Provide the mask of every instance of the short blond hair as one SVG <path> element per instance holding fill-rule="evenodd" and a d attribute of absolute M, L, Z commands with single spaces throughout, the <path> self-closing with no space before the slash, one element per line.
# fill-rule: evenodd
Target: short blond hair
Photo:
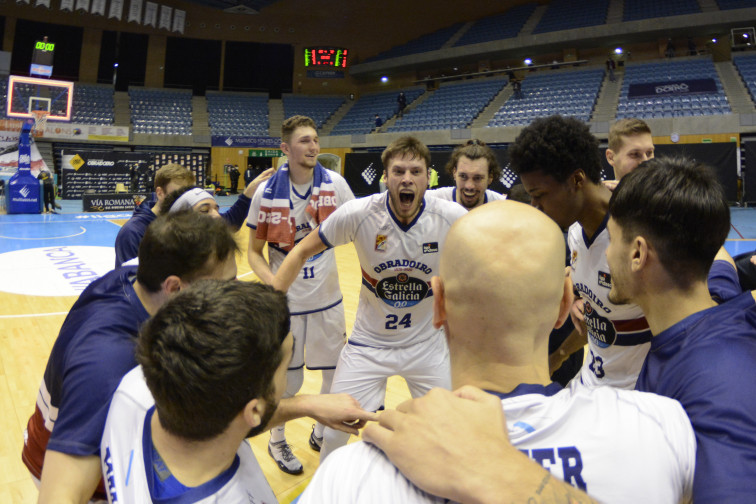
<path fill-rule="evenodd" d="M 636 118 L 629 118 L 627 119 L 622 119 L 614 123 L 610 128 L 608 141 L 609 147 L 612 151 L 617 152 L 623 147 L 623 137 L 640 135 L 643 134 L 651 134 L 650 127 L 643 120 Z"/>
<path fill-rule="evenodd" d="M 195 184 L 195 177 L 193 173 L 184 166 L 174 163 L 169 163 L 158 169 L 155 175 L 155 188 L 159 187 L 165 190 L 167 186 L 170 182 L 175 182 L 183 186 L 190 186 Z"/>

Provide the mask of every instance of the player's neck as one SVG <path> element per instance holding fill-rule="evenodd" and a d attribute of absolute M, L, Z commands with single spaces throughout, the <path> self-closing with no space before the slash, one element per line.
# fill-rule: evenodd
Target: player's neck
<path fill-rule="evenodd" d="M 695 282 L 690 288 L 682 289 L 672 282 L 664 275 L 657 275 L 656 281 L 647 287 L 637 300 L 637 304 L 641 307 L 653 335 L 657 335 L 691 315 L 717 305 L 710 296 L 706 281 Z"/>
<path fill-rule="evenodd" d="M 165 296 L 162 291 L 155 293 L 148 291 L 137 279 L 133 285 L 136 294 L 139 300 L 147 312 L 150 316 L 154 315 L 166 300 Z"/>
<path fill-rule="evenodd" d="M 297 165 L 289 165 L 289 173 L 290 179 L 294 184 L 301 185 L 308 184 L 313 180 L 314 169 Z"/>
<path fill-rule="evenodd" d="M 504 393 L 510 392 L 522 383 L 547 385 L 551 383 L 548 367 L 547 347 L 533 351 L 531 338 L 531 350 L 526 352 L 478 351 L 466 352 L 450 346 L 452 379 L 453 390 L 465 385 L 471 385 L 487 390 Z M 513 358 L 519 354 L 522 358 Z"/>
<path fill-rule="evenodd" d="M 593 237 L 603 221 L 608 211 L 609 203 L 611 196 L 611 192 L 601 183 L 595 184 L 589 181 L 587 181 L 583 189 L 584 202 L 583 209 L 580 216 L 578 217 L 578 221 L 588 237 Z"/>
<path fill-rule="evenodd" d="M 232 439 L 228 429 L 217 437 L 207 441 L 187 441 L 177 437 L 165 431 L 160 424 L 156 411 L 151 420 L 152 440 L 155 447 L 174 477 L 185 486 L 198 486 L 211 480 L 230 467 L 242 439 Z"/>

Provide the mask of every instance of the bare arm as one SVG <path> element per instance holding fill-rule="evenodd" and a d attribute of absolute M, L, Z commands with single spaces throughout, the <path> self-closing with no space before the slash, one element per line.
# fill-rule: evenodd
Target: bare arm
<path fill-rule="evenodd" d="M 326 244 L 321 240 L 319 233 L 319 226 L 312 231 L 289 252 L 278 270 L 271 284 L 277 289 L 286 292 L 291 285 L 296 279 L 300 270 L 304 265 L 308 258 L 323 251 L 327 248 Z"/>
<path fill-rule="evenodd" d="M 363 410 L 357 400 L 347 394 L 321 394 L 315 395 L 302 394 L 289 398 L 282 399 L 269 424 L 273 426 L 282 424 L 290 420 L 306 416 L 310 417 L 331 428 L 357 435 L 359 429 L 365 425 L 366 421 L 377 420 L 378 414 Z"/>
<path fill-rule="evenodd" d="M 734 267 L 736 267 L 735 263 L 733 259 L 724 247 L 723 245 L 719 250 L 715 256 L 714 260 L 721 260 L 725 261 L 729 263 Z"/>
<path fill-rule="evenodd" d="M 254 195 L 257 189 L 261 184 L 267 180 L 276 172 L 276 168 L 270 168 L 264 171 L 249 183 L 243 192 L 244 195 L 251 199 Z"/>
<path fill-rule="evenodd" d="M 549 357 L 549 372 L 552 374 L 559 369 L 562 365 L 570 356 L 584 347 L 587 343 L 587 334 L 577 329 L 575 329 Z"/>
<path fill-rule="evenodd" d="M 74 456 L 51 450 L 47 450 L 44 460 L 38 504 L 52 503 L 54 504 L 87 503 L 92 497 L 102 476 L 99 456 Z"/>
<path fill-rule="evenodd" d="M 395 465 L 416 485 L 429 493 L 464 503 L 477 504 L 498 504 L 503 502 L 570 503 L 593 502 L 587 495 L 566 483 L 553 478 L 549 472 L 512 446 L 508 438 L 500 399 L 477 388 L 466 386 L 454 392 L 434 388 L 425 396 L 402 403 L 397 410 L 389 410 L 381 414 L 378 424 L 371 424 L 364 429 L 363 439 L 380 447 Z"/>
<path fill-rule="evenodd" d="M 247 256 L 248 262 L 251 268 L 261 281 L 272 286 L 274 276 L 271 271 L 270 266 L 263 254 L 263 251 L 266 241 L 255 236 L 255 229 L 250 229 Z"/>

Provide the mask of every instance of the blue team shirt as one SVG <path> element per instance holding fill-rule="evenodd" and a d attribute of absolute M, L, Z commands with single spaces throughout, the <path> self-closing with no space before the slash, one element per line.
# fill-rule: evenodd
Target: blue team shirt
<path fill-rule="evenodd" d="M 693 494 L 695 503 L 735 503 L 752 502 L 756 493 L 756 331 L 756 304 L 750 291 L 746 292 L 725 303 L 691 315 L 653 338 L 650 350 L 636 384 L 638 390 L 653 392 L 678 400 L 687 412 L 696 434 L 697 445 L 696 466 Z"/>
<path fill-rule="evenodd" d="M 71 309 L 54 344 L 44 375 L 44 384 L 50 395 L 50 407 L 59 409 L 47 448 L 73 455 L 88 455 L 99 454 L 100 443 L 111 399 L 123 376 L 136 366 L 135 345 L 140 326 L 148 319 L 149 315 L 138 298 L 132 284 L 136 274 L 136 267 L 123 267 L 112 271 L 88 286 Z"/>

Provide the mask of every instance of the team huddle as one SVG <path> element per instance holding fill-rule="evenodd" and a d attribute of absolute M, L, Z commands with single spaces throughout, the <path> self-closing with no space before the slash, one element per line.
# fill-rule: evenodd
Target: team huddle
<path fill-rule="evenodd" d="M 602 182 L 599 143 L 582 121 L 558 116 L 537 119 L 523 130 L 508 150 L 511 169 L 519 176 L 530 204 L 514 202 L 487 188 L 502 172 L 490 147 L 475 139 L 454 149 L 447 168 L 456 186 L 429 191 L 430 150 L 412 135 L 395 139 L 382 153 L 386 191 L 356 200 L 345 179 L 317 162 L 320 146 L 314 121 L 296 115 L 283 122 L 281 148 L 288 162 L 252 180 L 231 210 L 221 213 L 212 195 L 196 187 L 189 171 L 169 164 L 156 172 L 156 198 L 135 212 L 116 238 L 117 268 L 91 284 L 73 306 L 52 349 L 25 438 L 23 459 L 40 489 L 39 502 L 277 502 L 246 439 L 269 429 L 268 452 L 282 472 L 300 475 L 304 470 L 285 437 L 285 422 L 305 416 L 315 419 L 308 443 L 322 461 L 299 503 L 408 502 L 748 502 L 756 493 L 756 297 L 741 290 L 734 263 L 723 247 L 731 222 L 726 196 L 711 169 L 687 158 L 655 158 L 650 128 L 638 119 L 620 120 L 611 129 L 606 157 L 618 180 Z M 348 339 L 334 247 L 354 243 L 362 279 L 354 327 Z M 233 232 L 245 223 L 250 230 L 246 258 L 261 282 L 234 282 L 239 248 Z M 405 378 L 413 399 L 384 412 L 387 379 L 396 375 Z M 588 344 L 585 362 L 565 388 L 550 378 L 565 360 Z M 299 394 L 306 366 L 323 374 L 320 395 Z M 568 318 L 575 329 L 549 353 L 549 338 Z M 362 429 L 363 440 L 344 446 Z"/>

